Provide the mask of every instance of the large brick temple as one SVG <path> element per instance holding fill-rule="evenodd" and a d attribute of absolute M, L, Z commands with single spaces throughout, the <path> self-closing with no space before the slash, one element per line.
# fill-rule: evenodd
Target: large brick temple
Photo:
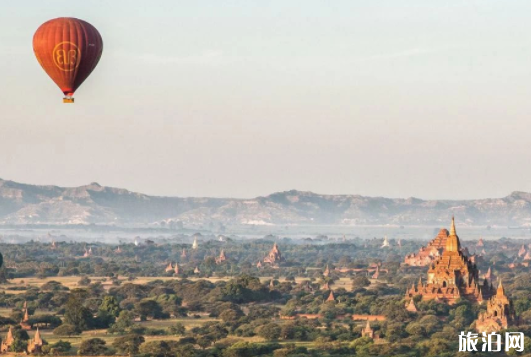
<path fill-rule="evenodd" d="M 406 298 L 411 298 L 417 295 L 421 295 L 423 300 L 430 300 L 435 299 L 449 304 L 453 304 L 460 298 L 465 298 L 473 302 L 482 302 L 494 295 L 495 291 L 491 284 L 485 279 L 480 284 L 479 277 L 479 272 L 474 262 L 465 254 L 466 250 L 461 250 L 461 246 L 459 238 L 456 232 L 455 221 L 452 217 L 451 229 L 447 238 L 445 250 L 430 264 L 427 275 L 427 282 L 423 283 L 421 278 L 417 286 L 413 285 L 406 293 Z"/>

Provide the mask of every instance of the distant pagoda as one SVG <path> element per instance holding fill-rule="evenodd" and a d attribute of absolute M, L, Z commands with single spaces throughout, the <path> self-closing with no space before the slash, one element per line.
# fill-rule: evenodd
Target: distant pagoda
<path fill-rule="evenodd" d="M 406 306 L 406 310 L 410 312 L 418 312 L 418 310 L 415 304 L 413 299 L 410 299 L 409 303 Z"/>
<path fill-rule="evenodd" d="M 263 259 L 264 263 L 274 264 L 278 264 L 280 262 L 284 261 L 284 260 L 276 242 L 275 242 L 273 247 L 271 251 L 269 252 L 268 256 Z"/>
<path fill-rule="evenodd" d="M 421 295 L 423 300 L 428 300 L 437 299 L 442 302 L 453 304 L 460 298 L 465 298 L 473 302 L 481 302 L 489 298 L 494 294 L 494 290 L 487 280 L 484 280 L 482 285 L 479 284 L 479 272 L 476 266 L 461 250 L 460 240 L 456 233 L 454 217 L 452 219 L 451 229 L 446 242 L 446 249 L 430 266 L 427 273 L 428 279 L 425 286 L 420 279 L 416 288 L 414 285 L 406 293 L 406 298 L 410 299 L 417 295 Z"/>
<path fill-rule="evenodd" d="M 488 282 L 492 284 L 496 279 L 496 277 L 492 271 L 491 267 L 489 267 L 487 272 L 484 277 Z"/>
<path fill-rule="evenodd" d="M 390 247 L 390 244 L 388 240 L 387 236 L 385 236 L 381 248 Z"/>
<path fill-rule="evenodd" d="M 83 257 L 87 257 L 92 256 L 92 249 L 93 248 L 89 247 L 88 251 L 85 246 L 84 250 L 84 254 Z"/>
<path fill-rule="evenodd" d="M 227 260 L 227 258 L 223 249 L 222 249 L 218 258 L 217 256 L 215 259 L 216 264 L 220 264 Z"/>
<path fill-rule="evenodd" d="M 374 339 L 374 331 L 371 327 L 370 324 L 369 319 L 367 319 L 366 324 L 366 325 L 362 331 L 362 337 L 367 337 L 373 339 Z"/>
<path fill-rule="evenodd" d="M 326 298 L 326 302 L 334 302 L 336 301 L 335 298 L 333 291 L 334 290 L 330 290 L 330 293 L 327 299 Z"/>
<path fill-rule="evenodd" d="M 29 315 L 29 311 L 27 306 L 27 302 L 25 300 L 23 307 L 23 315 L 22 319 L 20 323 L 21 328 L 25 330 L 31 330 L 31 326 L 29 323 L 29 319 L 30 319 Z"/>
<path fill-rule="evenodd" d="M 327 265 L 323 273 L 324 278 L 325 277 L 329 277 L 330 273 L 329 265 L 327 263 Z"/>
<path fill-rule="evenodd" d="M 379 277 L 380 272 L 379 267 L 377 264 L 376 269 L 371 278 L 377 280 Z"/>
<path fill-rule="evenodd" d="M 166 273 L 171 272 L 173 272 L 174 268 L 171 262 L 170 262 L 165 269 L 165 271 Z"/>

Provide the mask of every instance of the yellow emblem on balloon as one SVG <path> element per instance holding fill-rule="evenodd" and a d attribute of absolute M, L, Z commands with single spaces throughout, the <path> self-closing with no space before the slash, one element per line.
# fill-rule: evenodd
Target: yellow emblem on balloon
<path fill-rule="evenodd" d="M 57 44 L 54 48 L 53 53 L 53 57 L 54 63 L 60 70 L 68 72 L 74 71 L 78 67 L 80 63 L 81 58 L 81 54 L 79 48 L 72 42 L 65 41 Z M 68 44 L 70 46 L 64 46 Z M 64 48 L 67 47 L 67 49 Z"/>

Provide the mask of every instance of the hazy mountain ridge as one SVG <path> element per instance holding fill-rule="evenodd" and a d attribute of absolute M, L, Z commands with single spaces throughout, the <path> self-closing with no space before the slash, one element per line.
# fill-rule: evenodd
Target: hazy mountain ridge
<path fill-rule="evenodd" d="M 375 225 L 390 224 L 402 225 L 445 224 L 453 213 L 462 221 L 472 225 L 494 225 L 531 226 L 531 193 L 515 192 L 503 198 L 471 200 L 424 200 L 416 198 L 396 199 L 355 195 L 325 195 L 293 190 L 250 199 L 158 197 L 132 192 L 124 189 L 101 186 L 97 183 L 71 188 L 31 185 L 0 179 L 0 224 L 114 224 L 118 225 L 137 224 L 154 224 L 162 222 L 181 221 L 187 224 L 221 223 L 228 224 L 359 224 Z"/>

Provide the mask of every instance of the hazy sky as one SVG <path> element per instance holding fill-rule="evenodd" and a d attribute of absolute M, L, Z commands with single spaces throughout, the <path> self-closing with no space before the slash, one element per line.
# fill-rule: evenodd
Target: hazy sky
<path fill-rule="evenodd" d="M 419 0 L 397 1 L 313 0 L 227 1 L 123 0 L 87 1 L 27 0 L 5 2 L 0 13 L 0 177 L 29 183 L 75 186 L 92 182 L 158 195 L 252 197 L 290 189 L 396 197 L 447 198 L 500 197 L 516 190 L 531 190 L 531 30 L 529 1 L 435 1 Z M 62 105 L 62 93 L 40 68 L 32 52 L 32 36 L 39 25 L 50 18 L 72 15 L 90 22 L 100 30 L 104 40 L 104 53 L 98 68 L 76 93 L 76 105 Z"/>

